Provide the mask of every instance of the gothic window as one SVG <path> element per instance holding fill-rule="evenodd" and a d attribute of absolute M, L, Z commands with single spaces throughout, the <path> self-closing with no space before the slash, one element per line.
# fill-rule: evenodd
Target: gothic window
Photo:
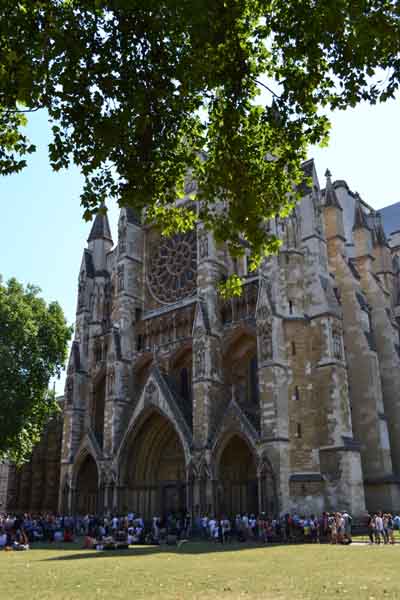
<path fill-rule="evenodd" d="M 293 314 L 293 302 L 291 301 L 289 301 L 289 314 Z"/>
<path fill-rule="evenodd" d="M 101 449 L 103 446 L 104 420 L 105 398 L 105 378 L 95 389 L 93 397 L 92 420 L 92 428 L 98 443 Z"/>
<path fill-rule="evenodd" d="M 100 342 L 96 342 L 94 350 L 95 362 L 97 363 L 101 362 L 102 358 L 102 347 Z"/>
<path fill-rule="evenodd" d="M 137 337 L 137 348 L 136 348 L 138 352 L 143 350 L 144 348 L 144 336 L 141 334 L 140 333 Z"/>
<path fill-rule="evenodd" d="M 195 292 L 196 286 L 197 256 L 197 247 L 195 233 L 190 232 L 185 234 L 180 234 L 173 237 L 163 238 L 150 248 L 148 265 L 147 270 L 147 282 L 151 292 L 155 298 L 164 303 L 171 303 L 183 297 L 189 296 Z"/>
<path fill-rule="evenodd" d="M 342 352 L 342 338 L 340 333 L 334 330 L 333 335 L 333 353 L 335 358 L 341 361 L 343 357 Z"/>
<path fill-rule="evenodd" d="M 295 386 L 295 400 L 298 401 L 299 401 L 300 397 L 299 389 L 298 386 Z"/>
<path fill-rule="evenodd" d="M 297 438 L 301 438 L 302 436 L 302 428 L 300 423 L 297 423 L 296 426 L 296 436 Z"/>
<path fill-rule="evenodd" d="M 291 345 L 292 355 L 295 356 L 296 354 L 296 346 L 295 342 L 292 342 Z"/>
<path fill-rule="evenodd" d="M 251 404 L 258 404 L 258 370 L 257 357 L 255 356 L 250 359 L 248 369 L 248 399 Z"/>

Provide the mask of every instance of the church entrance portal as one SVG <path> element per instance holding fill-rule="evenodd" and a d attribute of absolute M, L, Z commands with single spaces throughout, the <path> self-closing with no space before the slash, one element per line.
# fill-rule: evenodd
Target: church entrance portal
<path fill-rule="evenodd" d="M 93 458 L 89 455 L 87 455 L 80 467 L 77 478 L 76 487 L 76 512 L 79 514 L 95 514 L 98 509 L 98 472 L 96 464 Z"/>
<path fill-rule="evenodd" d="M 161 516 L 186 510 L 186 476 L 184 452 L 179 438 L 172 424 L 164 417 L 155 411 L 147 419 L 140 429 L 128 451 L 126 470 L 128 483 L 127 498 L 127 507 L 145 518 L 149 518 L 155 515 Z"/>
<path fill-rule="evenodd" d="M 229 516 L 233 516 L 240 513 L 258 513 L 258 485 L 255 460 L 253 455 L 247 443 L 240 436 L 233 436 L 224 449 L 220 458 L 219 473 L 218 496 L 218 509 L 221 514 L 225 514 Z"/>

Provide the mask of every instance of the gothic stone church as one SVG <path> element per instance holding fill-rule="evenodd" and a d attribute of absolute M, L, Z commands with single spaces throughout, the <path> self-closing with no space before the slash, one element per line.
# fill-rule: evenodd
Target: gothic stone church
<path fill-rule="evenodd" d="M 385 231 L 383 214 L 376 213 L 343 181 L 332 182 L 328 172 L 325 189 L 321 191 L 312 159 L 303 166 L 314 185 L 303 184 L 303 198 L 291 216 L 268 224 L 283 241 L 279 255 L 267 258 L 256 274 L 248 272 L 246 258 L 233 260 L 199 224 L 195 232 L 166 239 L 153 226 L 145 225 L 129 210 L 121 210 L 115 246 L 106 216 L 97 214 L 84 251 L 79 276 L 75 336 L 69 361 L 58 446 L 53 442 L 53 451 L 41 450 L 41 460 L 34 461 L 12 480 L 14 506 L 27 509 L 57 508 L 64 513 L 134 511 L 146 517 L 171 511 L 188 510 L 194 515 L 205 512 L 231 515 L 245 511 L 274 513 L 297 510 L 306 513 L 345 508 L 357 516 L 366 509 L 400 509 L 400 378 L 399 337 L 400 309 L 400 231 Z M 245 278 L 243 296 L 222 302 L 216 284 L 234 271 Z"/>

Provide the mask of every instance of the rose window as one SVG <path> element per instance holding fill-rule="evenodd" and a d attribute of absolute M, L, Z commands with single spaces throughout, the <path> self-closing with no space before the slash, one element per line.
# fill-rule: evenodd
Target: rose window
<path fill-rule="evenodd" d="M 162 238 L 150 247 L 148 266 L 148 284 L 151 292 L 156 299 L 165 303 L 171 303 L 191 294 L 195 291 L 196 287 L 197 254 L 196 249 L 196 237 L 194 232 L 190 232 L 186 234 L 179 234 L 171 238 Z"/>

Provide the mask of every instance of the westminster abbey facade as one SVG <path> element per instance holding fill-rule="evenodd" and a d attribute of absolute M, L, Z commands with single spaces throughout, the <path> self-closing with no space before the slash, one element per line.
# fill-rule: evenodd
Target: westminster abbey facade
<path fill-rule="evenodd" d="M 303 164 L 308 181 L 302 187 L 303 199 L 288 218 L 272 220 L 269 225 L 283 241 L 278 255 L 267 258 L 256 273 L 248 273 L 246 257 L 234 260 L 200 224 L 194 232 L 163 239 L 155 227 L 143 224 L 131 210 L 121 209 L 115 245 L 106 215 L 96 214 L 79 271 L 75 335 L 69 360 L 58 445 L 53 441 L 53 451 L 42 450 L 42 460 L 34 460 L 17 475 L 9 476 L 12 502 L 21 509 L 58 509 L 61 513 L 133 512 L 148 516 L 184 510 L 195 514 L 278 513 L 295 510 L 304 513 L 346 509 L 357 515 L 368 509 L 400 509 L 400 231 L 385 231 L 382 216 L 369 207 L 344 181 L 332 182 L 328 171 L 325 189 L 321 190 L 312 159 Z M 242 296 L 223 301 L 217 292 L 218 282 L 235 271 L 245 280 Z M 47 461 L 51 461 L 53 487 L 50 495 Z"/>

